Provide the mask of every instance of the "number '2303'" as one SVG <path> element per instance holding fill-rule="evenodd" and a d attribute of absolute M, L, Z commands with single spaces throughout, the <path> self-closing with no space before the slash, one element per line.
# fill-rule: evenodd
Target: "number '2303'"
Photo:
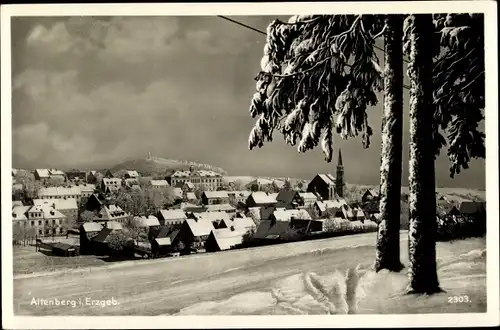
<path fill-rule="evenodd" d="M 470 298 L 466 295 L 462 296 L 454 296 L 448 297 L 448 303 L 466 303 L 470 302 Z"/>

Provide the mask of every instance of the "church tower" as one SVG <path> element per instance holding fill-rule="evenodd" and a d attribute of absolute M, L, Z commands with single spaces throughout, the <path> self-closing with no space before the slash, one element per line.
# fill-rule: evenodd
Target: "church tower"
<path fill-rule="evenodd" d="M 339 148 L 338 165 L 337 164 L 336 178 L 335 187 L 336 193 L 339 197 L 343 197 L 344 196 L 343 191 L 344 193 L 344 170 L 341 152 Z"/>
<path fill-rule="evenodd" d="M 147 160 L 151 160 L 152 158 L 151 152 L 148 152 L 148 156 Z"/>

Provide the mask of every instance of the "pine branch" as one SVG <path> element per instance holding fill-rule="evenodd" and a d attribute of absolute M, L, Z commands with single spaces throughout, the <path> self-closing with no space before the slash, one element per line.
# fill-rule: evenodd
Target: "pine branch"
<path fill-rule="evenodd" d="M 334 56 L 330 56 L 318 62 L 312 67 L 308 69 L 301 71 L 288 74 L 270 74 L 274 77 L 279 78 L 283 78 L 292 77 L 300 74 L 304 74 L 311 71 L 315 69 L 320 65 L 327 61 L 328 60 L 329 60 Z"/>

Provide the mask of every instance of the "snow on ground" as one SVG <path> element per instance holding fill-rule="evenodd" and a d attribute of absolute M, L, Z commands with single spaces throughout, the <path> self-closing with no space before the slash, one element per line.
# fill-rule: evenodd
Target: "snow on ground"
<path fill-rule="evenodd" d="M 446 292 L 430 296 L 405 294 L 408 281 L 406 269 L 400 273 L 383 272 L 375 273 L 368 265 L 359 265 L 355 268 L 348 269 L 345 274 L 336 271 L 320 275 L 310 272 L 299 273 L 277 281 L 272 289 L 266 292 L 245 292 L 221 301 L 202 302 L 182 309 L 177 315 L 259 315 L 307 314 L 311 315 L 328 314 L 367 314 L 453 312 L 486 312 L 486 250 L 476 250 L 457 256 L 449 255 L 438 260 L 438 272 L 441 286 Z M 449 302 L 449 297 L 462 296 L 466 302 Z"/>

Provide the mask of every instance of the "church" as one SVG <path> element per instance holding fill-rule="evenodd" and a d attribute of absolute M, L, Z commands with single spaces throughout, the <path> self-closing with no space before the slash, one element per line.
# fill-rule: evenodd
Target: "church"
<path fill-rule="evenodd" d="M 320 196 L 322 200 L 331 200 L 344 197 L 344 189 L 345 185 L 344 178 L 344 169 L 342 159 L 341 151 L 339 148 L 338 162 L 337 166 L 336 177 L 331 174 L 319 174 L 314 177 L 310 182 L 306 191 L 314 193 Z"/>

